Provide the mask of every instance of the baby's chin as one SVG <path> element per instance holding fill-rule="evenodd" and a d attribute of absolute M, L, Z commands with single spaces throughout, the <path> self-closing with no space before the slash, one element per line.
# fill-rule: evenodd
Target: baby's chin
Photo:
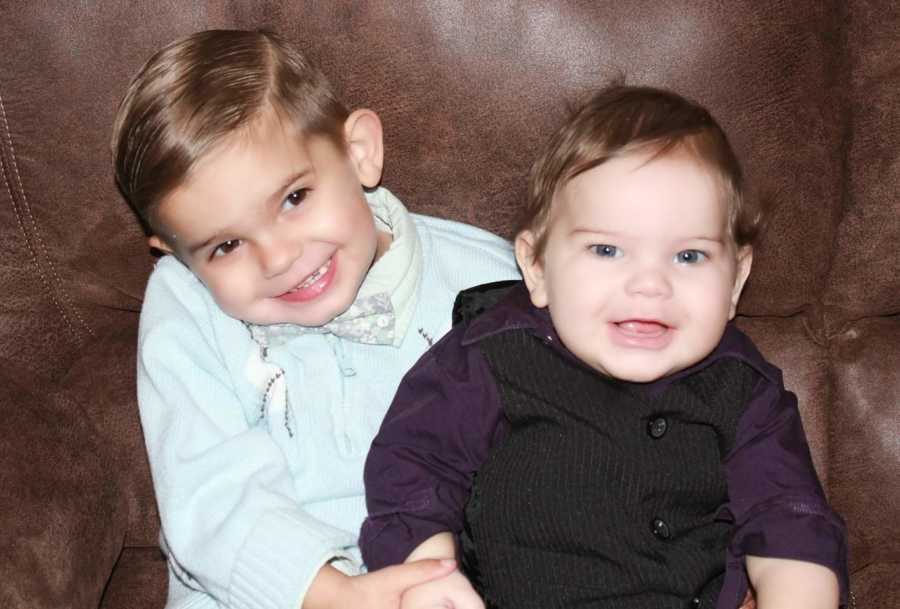
<path fill-rule="evenodd" d="M 669 375 L 671 373 L 653 373 L 649 374 L 644 372 L 638 373 L 633 373 L 626 372 L 622 373 L 606 373 L 610 377 L 620 381 L 639 384 L 648 384 L 659 380 Z"/>
<path fill-rule="evenodd" d="M 645 384 L 654 382 L 672 374 L 680 370 L 681 368 L 676 369 L 668 366 L 656 366 L 644 364 L 637 362 L 630 363 L 618 362 L 609 362 L 605 364 L 600 362 L 589 365 L 598 372 L 613 379 L 625 382 Z"/>

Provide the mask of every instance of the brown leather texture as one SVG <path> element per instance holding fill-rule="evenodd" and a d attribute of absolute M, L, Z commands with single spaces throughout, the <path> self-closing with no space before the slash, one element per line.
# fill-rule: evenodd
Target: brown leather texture
<path fill-rule="evenodd" d="M 281 32 L 318 60 L 351 107 L 372 107 L 384 121 L 387 164 L 383 182 L 415 211 L 474 223 L 509 237 L 524 195 L 526 173 L 537 149 L 572 104 L 611 79 L 672 88 L 708 106 L 727 130 L 746 168 L 752 195 L 774 205 L 739 312 L 741 325 L 784 373 L 787 385 L 797 393 L 816 464 L 831 500 L 849 524 L 853 592 L 860 609 L 900 608 L 900 5 L 894 0 L 733 1 L 683 0 L 600 2 L 584 0 L 446 0 L 199 2 L 86 2 L 0 2 L 0 409 L 0 607 L 150 609 L 164 605 L 166 573 L 157 545 L 158 519 L 140 428 L 134 389 L 135 340 L 143 289 L 153 262 L 140 230 L 113 184 L 108 146 L 112 118 L 129 79 L 153 51 L 176 36 L 207 28 L 266 28 Z"/>

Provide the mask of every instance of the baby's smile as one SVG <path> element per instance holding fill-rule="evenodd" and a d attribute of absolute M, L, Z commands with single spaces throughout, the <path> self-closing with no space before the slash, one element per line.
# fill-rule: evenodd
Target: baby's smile
<path fill-rule="evenodd" d="M 642 319 L 626 319 L 610 323 L 611 336 L 614 342 L 623 347 L 650 349 L 663 349 L 669 345 L 674 335 L 674 328 L 660 320 Z"/>

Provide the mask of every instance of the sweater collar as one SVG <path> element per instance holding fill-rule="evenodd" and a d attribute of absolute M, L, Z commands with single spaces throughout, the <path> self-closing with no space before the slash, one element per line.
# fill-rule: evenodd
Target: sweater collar
<path fill-rule="evenodd" d="M 371 192 L 366 192 L 366 199 L 373 213 L 377 229 L 392 234 L 392 241 L 388 250 L 375 262 L 361 285 L 357 298 L 362 299 L 381 293 L 388 295 L 395 314 L 393 346 L 398 346 L 402 342 L 415 311 L 423 270 L 422 246 L 412 217 L 403 204 L 386 188 L 380 187 Z"/>

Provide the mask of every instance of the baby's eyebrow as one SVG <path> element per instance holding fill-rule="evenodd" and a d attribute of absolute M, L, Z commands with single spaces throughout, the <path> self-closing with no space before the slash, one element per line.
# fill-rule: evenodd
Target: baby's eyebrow
<path fill-rule="evenodd" d="M 700 241 L 707 242 L 719 245 L 724 245 L 725 241 L 722 237 L 718 237 L 696 236 L 685 239 L 684 241 Z"/>

